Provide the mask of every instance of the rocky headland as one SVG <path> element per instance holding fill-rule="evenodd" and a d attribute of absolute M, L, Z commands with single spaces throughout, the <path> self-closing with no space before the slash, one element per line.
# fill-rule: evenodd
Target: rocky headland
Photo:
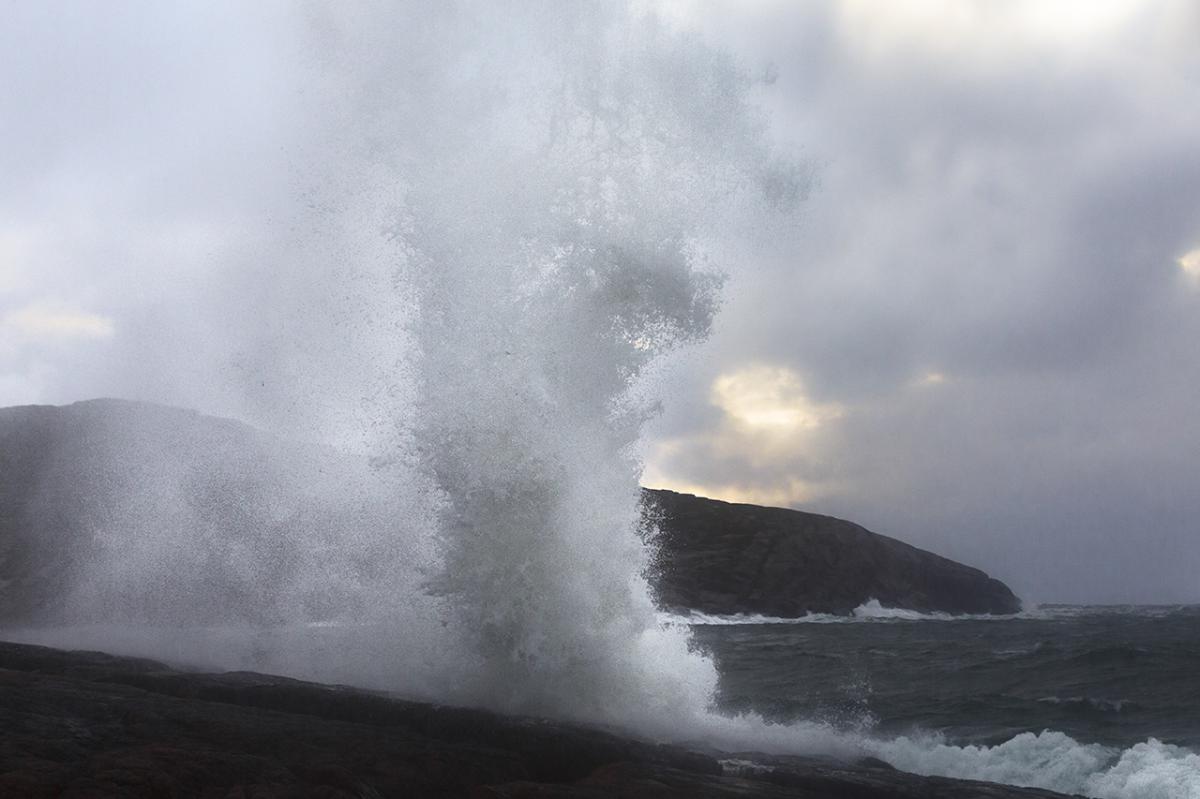
<path fill-rule="evenodd" d="M 136 607 L 141 621 L 270 621 L 273 615 L 326 617 L 364 600 L 345 587 L 377 577 L 395 555 L 385 536 L 356 535 L 362 529 L 399 529 L 406 501 L 366 459 L 271 437 L 241 423 L 175 408 L 117 400 L 94 400 L 61 407 L 29 406 L 0 409 L 0 623 L 108 620 L 117 608 Z M 791 510 L 729 503 L 660 490 L 645 490 L 643 498 L 655 551 L 652 580 L 662 606 L 673 611 L 794 617 L 810 613 L 849 613 L 866 602 L 925 612 L 1009 614 L 1020 610 L 1019 599 L 1003 584 L 980 571 L 835 518 Z M 305 580 L 306 570 L 347 579 Z"/>
<path fill-rule="evenodd" d="M 848 614 L 873 599 L 884 607 L 954 614 L 1012 614 L 1021 610 L 1021 602 L 1005 584 L 976 569 L 873 532 L 846 520 L 794 510 L 731 503 L 662 490 L 645 490 L 646 505 L 659 521 L 661 541 L 655 581 L 662 604 L 680 611 L 693 610 L 711 614 L 758 614 L 777 617 L 796 617 L 811 613 Z"/>

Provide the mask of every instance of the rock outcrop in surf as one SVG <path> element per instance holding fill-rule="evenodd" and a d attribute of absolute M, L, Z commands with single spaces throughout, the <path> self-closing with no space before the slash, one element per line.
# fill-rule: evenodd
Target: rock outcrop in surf
<path fill-rule="evenodd" d="M 850 521 L 794 510 L 731 503 L 663 490 L 646 490 L 645 500 L 661 529 L 655 581 L 660 603 L 669 608 L 715 614 L 757 614 L 780 617 L 796 617 L 811 613 L 847 614 L 873 599 L 885 607 L 956 614 L 1011 614 L 1021 610 L 1021 602 L 1005 584 L 978 570 L 868 530 Z"/>
<path fill-rule="evenodd" d="M 267 623 L 284 615 L 323 618 L 334 610 L 353 611 L 356 584 L 378 577 L 394 554 L 372 548 L 378 537 L 354 535 L 355 528 L 392 524 L 405 510 L 362 459 L 270 437 L 244 424 L 175 408 L 117 400 L 94 400 L 63 407 L 31 406 L 0 409 L 0 623 L 95 620 L 205 622 L 235 619 Z M 659 528 L 652 581 L 661 604 L 670 610 L 796 616 L 810 612 L 845 613 L 873 598 L 885 606 L 928 612 L 1003 614 L 1019 611 L 1019 601 L 1005 585 L 980 571 L 870 532 L 851 522 L 790 510 L 727 503 L 660 490 L 645 490 L 642 504 Z"/>

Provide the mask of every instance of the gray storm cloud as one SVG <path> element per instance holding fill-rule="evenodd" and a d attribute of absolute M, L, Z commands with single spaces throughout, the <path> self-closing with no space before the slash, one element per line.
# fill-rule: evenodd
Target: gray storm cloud
<path fill-rule="evenodd" d="M 1047 601 L 1197 601 L 1200 597 L 1199 426 L 1191 407 L 1200 390 L 1200 297 L 1181 260 L 1200 242 L 1200 37 L 1195 11 L 1183 4 L 1063 7 L 1066 19 L 1022 18 L 1035 8 L 1016 3 L 1006 12 L 972 3 L 923 18 L 906 4 L 887 10 L 848 3 L 703 21 L 777 71 L 772 102 L 781 134 L 801 141 L 822 170 L 803 227 L 734 274 L 725 315 L 693 371 L 677 379 L 690 405 L 669 406 L 650 449 L 651 475 L 663 484 L 754 501 L 767 499 L 853 518 L 878 530 L 991 569 L 1031 599 Z M 836 402 L 843 412 L 819 427 L 781 434 L 793 443 L 770 454 L 710 394 L 716 380 L 743 369 L 748 361 L 789 369 L 807 396 L 779 400 L 787 407 Z"/>
<path fill-rule="evenodd" d="M 877 530 L 982 566 L 1035 600 L 1200 602 L 1200 424 L 1193 409 L 1200 384 L 1200 284 L 1181 264 L 1200 242 L 1200 24 L 1188 2 L 1065 4 L 1056 16 L 1034 4 L 874 4 L 834 4 L 662 4 L 667 19 L 736 52 L 748 68 L 768 78 L 755 90 L 780 141 L 802 148 L 819 177 L 800 224 L 788 230 L 750 226 L 745 239 L 710 242 L 731 272 L 713 337 L 663 374 L 667 408 L 645 444 L 649 480 L 712 494 L 794 505 L 855 519 Z M 311 18 L 271 4 L 146 5 L 96 10 L 82 4 L 55 14 L 31 4 L 14 6 L 0 32 L 0 173 L 0 405 L 118 395 L 198 407 L 207 412 L 328 429 L 325 410 L 347 408 L 346 384 L 371 384 L 363 403 L 390 389 L 367 378 L 397 330 L 346 324 L 385 295 L 389 253 L 369 155 L 349 158 L 324 127 L 352 108 L 318 106 L 338 89 L 322 84 Z M 353 274 L 315 267 L 346 246 L 359 249 Z M 330 215 L 320 205 L 333 194 L 344 211 Z M 323 402 L 296 403 L 299 387 Z M 405 124 L 400 113 L 379 126 Z"/>

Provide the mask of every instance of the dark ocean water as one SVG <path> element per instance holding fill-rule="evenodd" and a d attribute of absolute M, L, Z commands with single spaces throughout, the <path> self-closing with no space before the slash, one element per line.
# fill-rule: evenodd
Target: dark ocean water
<path fill-rule="evenodd" d="M 958 742 L 995 744 L 1027 730 L 1057 729 L 1079 739 L 1126 747 L 1151 737 L 1200 750 L 1200 606 L 1175 608 L 1047 608 L 1030 616 L 1001 620 L 923 620 L 877 619 L 855 623 L 696 625 L 695 640 L 716 659 L 721 676 L 721 704 L 728 709 L 756 711 L 773 720 L 820 719 L 859 730 L 870 728 L 888 736 L 933 729 Z"/>
<path fill-rule="evenodd" d="M 1200 606 L 1146 607 L 1093 607 L 1047 606 L 1013 617 L 923 617 L 873 607 L 852 621 L 821 616 L 793 623 L 735 623 L 735 619 L 710 619 L 693 627 L 696 643 L 715 659 L 721 676 L 719 701 L 725 712 L 753 711 L 775 721 L 821 720 L 847 733 L 890 742 L 880 751 L 905 769 L 1076 790 L 1096 796 L 1194 799 L 1200 792 L 1200 686 Z M 1128 772 L 1128 779 L 1115 780 L 1117 766 Z"/>
<path fill-rule="evenodd" d="M 867 604 L 853 618 L 814 616 L 799 620 L 663 617 L 664 624 L 690 623 L 694 644 L 714 659 L 719 675 L 717 710 L 721 715 L 746 717 L 703 728 L 730 734 L 729 751 L 841 751 L 876 756 L 905 771 L 1039 787 L 1104 799 L 1200 799 L 1200 607 L 1045 607 L 1013 617 L 931 617 Z M 382 645 L 391 640 L 384 629 L 321 623 L 271 631 L 246 628 L 158 629 L 114 625 L 0 630 L 2 639 L 154 657 L 179 665 L 219 669 L 248 669 L 388 689 L 395 674 L 388 648 L 363 652 L 365 628 Z M 727 746 L 699 731 L 683 728 L 679 739 Z M 408 698 L 438 698 L 415 687 L 402 692 Z"/>

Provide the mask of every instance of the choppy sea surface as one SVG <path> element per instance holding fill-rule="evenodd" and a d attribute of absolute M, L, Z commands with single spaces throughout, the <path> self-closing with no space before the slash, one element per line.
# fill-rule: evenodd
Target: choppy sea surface
<path fill-rule="evenodd" d="M 1047 606 L 1012 616 L 953 616 L 888 609 L 870 601 L 849 617 L 814 615 L 799 619 L 753 617 L 661 616 L 663 625 L 689 625 L 695 646 L 714 659 L 719 676 L 715 711 L 728 719 L 731 746 L 777 752 L 827 750 L 875 756 L 905 771 L 1036 787 L 1103 799 L 1200 799 L 1200 606 Z M 275 630 L 228 628 L 155 628 L 115 625 L 0 630 L 0 639 L 155 657 L 174 664 L 224 669 L 238 668 L 386 689 L 394 678 L 392 637 L 381 630 L 368 638 L 381 644 L 378 652 L 362 652 L 364 638 L 359 627 L 320 623 Z M 412 684 L 402 693 L 409 698 L 439 699 L 439 686 Z M 746 743 L 745 731 L 755 732 L 759 744 Z M 430 664 L 445 655 L 430 652 Z M 681 728 L 684 743 L 693 736 Z"/>
<path fill-rule="evenodd" d="M 1008 617 L 926 615 L 883 608 L 873 602 L 859 608 L 853 618 L 816 615 L 792 620 L 746 617 L 691 617 L 696 644 L 715 658 L 720 674 L 719 705 L 727 712 L 753 711 L 777 722 L 821 719 L 835 728 L 871 741 L 878 756 L 905 770 L 1049 788 L 1093 796 L 1146 799 L 1198 799 L 1200 791 L 1200 606 L 1049 606 Z"/>

